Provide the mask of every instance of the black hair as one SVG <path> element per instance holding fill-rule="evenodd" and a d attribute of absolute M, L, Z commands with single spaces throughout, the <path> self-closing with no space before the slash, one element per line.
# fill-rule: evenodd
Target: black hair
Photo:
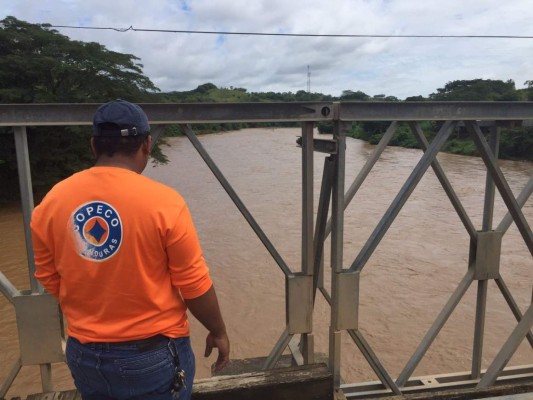
<path fill-rule="evenodd" d="M 94 136 L 94 146 L 97 158 L 102 154 L 111 157 L 116 153 L 127 155 L 132 155 L 136 153 L 146 139 L 149 133 L 141 135 L 133 136 Z M 114 125 L 107 128 L 119 128 L 114 124 L 104 124 L 107 125 Z"/>

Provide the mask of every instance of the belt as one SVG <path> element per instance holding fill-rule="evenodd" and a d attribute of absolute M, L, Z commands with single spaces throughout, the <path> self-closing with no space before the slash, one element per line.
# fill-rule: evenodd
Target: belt
<path fill-rule="evenodd" d="M 144 352 L 156 349 L 167 345 L 170 338 L 161 334 L 157 335 L 143 339 L 129 341 L 115 342 L 92 342 L 84 344 L 90 346 L 95 346 L 118 347 L 135 346 L 139 352 Z M 77 341 L 76 339 L 71 337 L 73 339 Z"/>
<path fill-rule="evenodd" d="M 163 343 L 167 344 L 169 339 L 166 335 L 159 334 L 148 338 L 137 340 L 121 342 L 109 343 L 111 345 L 126 346 L 130 346 L 134 345 L 141 352 L 152 350 L 158 348 L 158 345 Z"/>

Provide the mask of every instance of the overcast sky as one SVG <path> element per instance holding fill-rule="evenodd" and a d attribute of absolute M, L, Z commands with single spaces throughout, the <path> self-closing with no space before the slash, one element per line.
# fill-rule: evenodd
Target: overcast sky
<path fill-rule="evenodd" d="M 397 38 L 341 38 L 249 36 L 136 32 L 130 31 L 58 29 L 61 33 L 78 40 L 99 42 L 111 50 L 133 54 L 141 59 L 145 73 L 162 91 L 189 90 L 209 81 L 220 87 L 241 87 L 253 91 L 294 92 L 307 89 L 307 66 L 311 73 L 311 91 L 338 96 L 345 90 L 362 91 L 370 95 L 385 94 L 403 98 L 416 95 L 427 96 L 450 81 L 476 78 L 514 80 L 518 88 L 523 88 L 525 80 L 533 80 L 533 39 Z M 29 22 L 99 27 L 184 30 L 277 33 L 411 35 L 502 35 L 533 36 L 533 0 L 231 0 L 0 0 L 0 12 Z"/>

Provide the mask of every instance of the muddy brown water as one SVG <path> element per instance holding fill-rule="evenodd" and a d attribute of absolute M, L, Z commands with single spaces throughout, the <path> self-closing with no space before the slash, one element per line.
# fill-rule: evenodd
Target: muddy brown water
<path fill-rule="evenodd" d="M 469 237 L 434 174 L 428 171 L 362 271 L 359 322 L 361 331 L 382 363 L 393 377 L 400 373 L 429 327 L 466 272 L 469 247 Z M 148 166 L 145 174 L 177 189 L 186 199 L 191 210 L 216 287 L 230 337 L 233 359 L 267 356 L 283 332 L 285 324 L 284 275 L 186 138 L 171 138 L 164 150 L 170 161 L 166 166 Z M 301 151 L 295 144 L 299 129 L 253 129 L 201 136 L 201 141 L 291 269 L 297 271 L 301 269 Z M 345 212 L 344 267 L 350 266 L 420 157 L 420 151 L 400 148 L 388 148 Z M 474 282 L 412 376 L 464 371 L 470 370 L 477 286 Z M 439 160 L 476 228 L 481 229 L 485 180 L 485 170 L 481 159 L 440 153 Z M 21 210 L 14 206 L 3 206 L 0 212 L 0 270 L 20 289 L 29 288 Z M 504 237 L 501 262 L 501 274 L 523 312 L 530 303 L 532 296 L 533 260 L 514 223 Z M 494 282 L 489 283 L 483 362 L 483 369 L 488 366 L 517 323 Z M 10 302 L 0 295 L 0 385 L 18 356 L 15 316 Z M 377 379 L 349 336 L 342 333 L 342 378 L 349 383 Z M 346 187 L 349 186 L 375 147 L 349 137 L 347 141 Z M 327 353 L 329 309 L 325 300 L 318 294 L 313 320 L 316 352 Z M 533 175 L 533 162 L 500 161 L 500 165 L 516 196 Z M 22 369 L 6 397 L 23 396 L 41 391 L 38 367 L 29 366 Z M 193 346 L 197 356 L 197 378 L 209 377 L 214 355 L 207 359 L 202 356 L 206 330 L 193 320 L 192 329 Z M 54 385 L 57 390 L 72 389 L 73 385 L 68 369 L 62 363 L 53 366 Z M 533 364 L 533 351 L 525 340 L 508 365 Z M 324 154 L 315 153 L 315 209 L 317 204 Z M 505 214 L 505 206 L 497 193 L 494 215 L 495 227 Z M 529 223 L 533 222 L 533 197 L 522 208 Z M 325 284 L 329 287 L 330 261 L 326 261 Z"/>

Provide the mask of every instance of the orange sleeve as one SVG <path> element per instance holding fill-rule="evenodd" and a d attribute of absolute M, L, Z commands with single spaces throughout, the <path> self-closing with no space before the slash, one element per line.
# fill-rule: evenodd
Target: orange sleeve
<path fill-rule="evenodd" d="M 179 288 L 184 299 L 191 299 L 196 298 L 204 294 L 211 288 L 212 284 L 208 268 L 205 262 L 197 234 L 193 224 L 192 218 L 186 205 L 184 204 L 177 216 L 176 222 L 167 235 L 167 252 L 172 283 L 175 287 Z"/>
<path fill-rule="evenodd" d="M 32 239 L 35 265 L 36 271 L 34 275 L 48 292 L 57 298 L 59 296 L 60 286 L 60 276 L 57 271 L 54 261 L 54 254 L 42 238 L 44 236 L 41 231 L 44 227 L 45 222 L 41 218 L 40 220 L 34 211 L 31 222 Z"/>

